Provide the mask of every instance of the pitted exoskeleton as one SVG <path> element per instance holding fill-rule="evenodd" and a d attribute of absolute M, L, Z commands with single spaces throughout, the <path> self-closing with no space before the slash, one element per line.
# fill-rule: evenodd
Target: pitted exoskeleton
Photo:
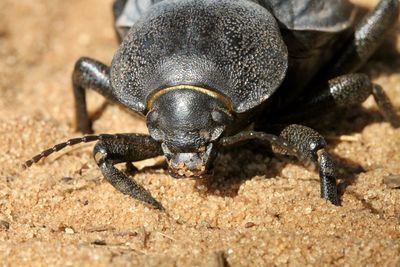
<path fill-rule="evenodd" d="M 146 117 L 149 135 L 127 134 L 105 135 L 93 135 L 68 141 L 43 152 L 25 163 L 26 167 L 56 151 L 79 142 L 99 141 L 94 148 L 94 157 L 105 178 L 120 191 L 162 210 L 162 205 L 145 190 L 113 165 L 125 161 L 130 167 L 132 162 L 165 154 L 171 175 L 179 178 L 208 176 L 219 148 L 252 139 L 272 147 L 275 152 L 295 156 L 305 163 L 319 167 L 322 197 L 339 206 L 334 162 L 325 150 L 325 140 L 319 133 L 299 123 L 307 118 L 321 116 L 338 108 L 361 104 L 368 96 L 373 95 L 383 116 L 395 127 L 400 127 L 400 119 L 381 87 L 372 83 L 366 75 L 355 72 L 363 65 L 378 47 L 382 37 L 398 18 L 399 2 L 395 0 L 381 0 L 377 7 L 360 21 L 355 21 L 357 9 L 348 1 L 292 0 L 116 0 L 113 7 L 118 37 L 122 41 L 110 67 L 93 59 L 83 58 L 77 61 L 72 77 L 78 130 L 89 134 L 92 129 L 86 106 L 85 89 L 93 89 L 110 100 Z"/>

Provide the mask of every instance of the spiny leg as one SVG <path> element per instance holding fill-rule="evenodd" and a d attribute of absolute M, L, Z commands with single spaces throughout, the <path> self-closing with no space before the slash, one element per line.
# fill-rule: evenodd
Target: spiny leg
<path fill-rule="evenodd" d="M 164 210 L 163 206 L 156 200 L 146 190 L 115 167 L 114 166 L 115 164 L 123 162 L 132 162 L 154 157 L 158 156 L 163 154 L 160 144 L 152 139 L 150 136 L 134 134 L 126 135 L 117 139 L 108 139 L 100 141 L 95 145 L 93 152 L 94 157 L 103 175 L 115 188 L 121 192 L 151 205 L 157 209 Z"/>
<path fill-rule="evenodd" d="M 399 0 L 381 0 L 374 10 L 370 12 L 360 21 L 355 30 L 354 35 L 347 47 L 329 72 L 329 77 L 334 77 L 340 75 L 357 71 L 370 57 L 375 52 L 382 42 L 384 36 L 397 20 L 399 13 Z"/>
<path fill-rule="evenodd" d="M 109 99 L 113 99 L 112 94 L 112 88 L 110 82 L 109 71 L 109 67 L 95 60 L 88 58 L 81 58 L 76 62 L 72 77 L 73 88 L 75 100 L 75 109 L 77 128 L 80 131 L 84 133 L 92 133 L 92 124 L 89 117 L 86 104 L 86 96 L 85 89 L 93 89 Z"/>
<path fill-rule="evenodd" d="M 330 80 L 318 90 L 312 90 L 316 93 L 311 93 L 305 96 L 303 100 L 292 108 L 282 111 L 278 119 L 281 122 L 296 122 L 322 115 L 334 110 L 338 107 L 348 107 L 360 104 L 368 98 L 372 94 L 378 106 L 380 112 L 387 121 L 395 128 L 400 127 L 400 118 L 387 96 L 380 86 L 371 82 L 367 75 L 357 73 L 355 74 L 347 74 Z"/>
<path fill-rule="evenodd" d="M 321 190 L 321 197 L 328 200 L 335 205 L 339 205 L 339 201 L 337 191 L 335 166 L 329 154 L 323 149 L 326 144 L 322 136 L 310 128 L 298 125 L 290 125 L 282 131 L 279 137 L 274 135 L 261 132 L 250 131 L 242 132 L 234 136 L 229 137 L 225 137 L 220 140 L 220 144 L 224 146 L 229 146 L 241 142 L 249 140 L 256 140 L 266 145 L 272 145 L 275 152 L 295 156 L 304 164 L 307 165 L 319 166 L 319 170 Z"/>

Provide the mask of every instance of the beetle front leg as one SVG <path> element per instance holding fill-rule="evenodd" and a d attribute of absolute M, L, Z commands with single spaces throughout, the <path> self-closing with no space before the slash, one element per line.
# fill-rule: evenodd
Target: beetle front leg
<path fill-rule="evenodd" d="M 92 123 L 89 117 L 86 104 L 86 98 L 85 89 L 92 89 L 109 99 L 113 99 L 109 73 L 110 68 L 102 63 L 89 58 L 80 58 L 76 63 L 72 76 L 72 80 L 75 102 L 75 110 L 77 129 L 78 130 L 84 133 L 92 133 Z"/>
<path fill-rule="evenodd" d="M 131 162 L 138 161 L 158 156 L 163 154 L 160 144 L 152 139 L 150 136 L 144 135 L 131 134 L 129 135 L 120 136 L 115 139 L 108 139 L 100 141 L 95 145 L 93 152 L 94 157 L 103 175 L 115 188 L 121 192 L 146 203 L 147 203 L 160 210 L 164 210 L 163 206 L 156 200 L 146 190 L 115 167 L 114 166 L 115 164 L 123 162 Z"/>
<path fill-rule="evenodd" d="M 399 13 L 399 0 L 381 0 L 374 10 L 373 10 L 366 15 L 356 27 L 354 34 L 347 47 L 329 72 L 329 76 L 332 77 L 357 71 L 370 57 L 376 50 L 382 42 L 383 40 L 382 36 L 384 36 L 397 20 Z"/>
<path fill-rule="evenodd" d="M 323 137 L 315 131 L 307 127 L 299 125 L 289 125 L 281 131 L 280 136 L 259 132 L 252 131 L 242 132 L 234 136 L 229 137 L 225 137 L 220 140 L 220 145 L 227 146 L 249 140 L 255 140 L 267 145 L 272 145 L 274 152 L 284 154 L 295 156 L 306 165 L 312 164 L 314 166 L 318 166 L 319 170 L 321 193 L 321 197 L 328 200 L 335 205 L 339 205 L 339 201 L 336 180 L 336 168 L 333 161 L 329 155 L 324 149 L 326 143 Z"/>

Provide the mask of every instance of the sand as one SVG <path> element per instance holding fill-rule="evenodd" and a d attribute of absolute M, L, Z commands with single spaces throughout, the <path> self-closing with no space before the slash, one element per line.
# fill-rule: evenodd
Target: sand
<path fill-rule="evenodd" d="M 324 265 L 371 266 L 400 266 L 400 190 L 392 183 L 387 185 L 383 182 L 400 174 L 400 129 L 395 130 L 382 119 L 373 100 L 369 98 L 363 106 L 328 124 L 323 132 L 328 138 L 328 148 L 339 168 L 341 200 L 342 206 L 336 207 L 319 198 L 319 175 L 290 159 L 272 157 L 258 149 L 246 147 L 224 152 L 216 163 L 215 177 L 206 183 L 172 179 L 162 167 L 147 168 L 132 177 L 150 191 L 167 208 L 167 213 L 162 213 L 118 192 L 102 177 L 91 156 L 93 144 L 85 145 L 56 154 L 28 170 L 22 171 L 19 167 L 23 161 L 54 144 L 79 135 L 73 129 L 73 103 L 70 76 L 75 61 L 81 56 L 89 56 L 109 64 L 117 45 L 112 25 L 110 8 L 111 0 L 58 0 L 22 1 L 2 0 L 0 4 L 0 189 L 0 265 L 6 266 L 206 266 Z M 400 51 L 400 23 L 385 40 L 384 48 L 362 69 L 377 83 L 383 86 L 397 108 L 400 109 L 400 59 L 395 51 Z M 116 106 L 109 106 L 93 126 L 96 133 L 147 132 L 144 122 Z M 102 105 L 103 99 L 94 93 L 88 93 L 90 110 L 94 111 Z M 370 7 L 378 1 L 358 0 L 365 7 Z"/>

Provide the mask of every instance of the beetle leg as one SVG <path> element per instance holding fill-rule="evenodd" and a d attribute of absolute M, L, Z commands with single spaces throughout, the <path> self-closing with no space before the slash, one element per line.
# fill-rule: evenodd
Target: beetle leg
<path fill-rule="evenodd" d="M 385 119 L 386 121 L 390 122 L 393 127 L 395 128 L 399 128 L 400 126 L 400 117 L 399 117 L 390 100 L 385 93 L 381 86 L 376 84 L 373 84 L 372 93 L 376 103 L 382 115 Z"/>
<path fill-rule="evenodd" d="M 310 128 L 305 126 L 294 124 L 290 124 L 281 131 L 279 136 L 287 141 L 291 145 L 297 148 L 300 153 L 306 158 L 315 164 L 320 167 L 319 169 L 321 197 L 328 200 L 335 205 L 339 205 L 339 201 L 336 180 L 336 167 L 330 155 L 325 150 L 326 142 L 321 134 Z M 279 152 L 279 149 L 274 148 L 274 152 Z"/>
<path fill-rule="evenodd" d="M 113 11 L 118 40 L 121 42 L 129 30 L 138 19 L 153 5 L 164 0 L 115 0 L 113 4 Z"/>
<path fill-rule="evenodd" d="M 95 146 L 93 152 L 94 157 L 103 175 L 115 188 L 121 192 L 151 205 L 157 209 L 164 210 L 163 206 L 156 200 L 146 190 L 115 167 L 114 166 L 115 164 L 123 162 L 132 162 L 154 157 L 158 156 L 163 154 L 160 144 L 147 135 L 132 134 L 121 137 L 121 134 L 118 139 L 108 139 L 99 141 Z"/>
<path fill-rule="evenodd" d="M 397 20 L 399 12 L 399 0 L 381 0 L 374 10 L 368 13 L 359 23 L 356 28 L 353 36 L 342 54 L 329 73 L 330 77 L 334 77 L 340 75 L 357 71 L 369 58 L 376 50 L 382 42 L 383 40 L 382 36 L 384 36 Z"/>
<path fill-rule="evenodd" d="M 336 168 L 330 156 L 324 149 L 326 143 L 323 137 L 315 131 L 307 127 L 299 125 L 289 125 L 281 132 L 279 137 L 274 135 L 261 132 L 250 131 L 242 132 L 234 136 L 221 138 L 220 143 L 221 145 L 226 146 L 249 140 L 256 140 L 267 145 L 272 145 L 274 152 L 282 154 L 292 155 L 295 156 L 305 164 L 308 165 L 319 166 L 319 170 L 321 190 L 321 197 L 328 200 L 335 205 L 339 205 L 339 201 L 336 182 Z"/>
<path fill-rule="evenodd" d="M 123 10 L 126 4 L 127 0 L 115 0 L 113 3 L 112 7 L 114 18 L 115 21 L 123 12 Z"/>
<path fill-rule="evenodd" d="M 75 107 L 77 130 L 78 130 L 84 133 L 91 133 L 92 131 L 91 122 L 87 110 L 85 89 L 90 88 L 98 92 L 107 98 L 112 100 L 111 92 L 112 88 L 110 82 L 109 71 L 109 67 L 95 60 L 88 58 L 81 58 L 76 62 L 72 77 L 73 88 L 75 101 Z"/>
<path fill-rule="evenodd" d="M 360 104 L 368 98 L 372 94 L 378 106 L 380 112 L 387 121 L 395 128 L 400 127 L 400 118 L 397 114 L 395 109 L 387 96 L 380 86 L 371 82 L 367 75 L 358 73 L 354 74 L 348 74 L 329 80 L 327 84 L 322 88 L 314 93 L 308 94 L 298 105 L 294 105 L 296 110 L 290 109 L 283 111 L 280 117 L 280 122 L 291 121 L 300 121 L 310 117 L 314 117 L 319 114 L 323 115 L 337 107 L 346 107 Z"/>
<path fill-rule="evenodd" d="M 115 22 L 120 17 L 126 4 L 127 0 L 115 0 L 112 7 L 113 11 L 114 19 Z M 122 40 L 129 28 L 118 29 L 118 27 L 115 27 L 116 32 L 119 43 L 121 43 Z"/>

